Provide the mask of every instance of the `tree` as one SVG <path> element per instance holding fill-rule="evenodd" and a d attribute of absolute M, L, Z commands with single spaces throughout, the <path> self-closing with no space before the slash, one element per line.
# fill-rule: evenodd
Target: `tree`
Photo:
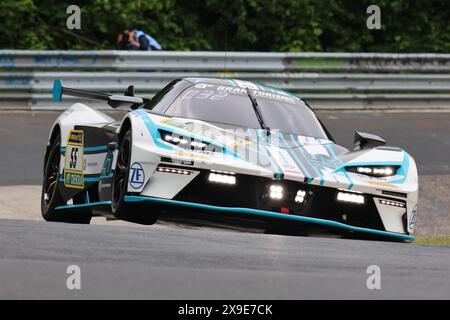
<path fill-rule="evenodd" d="M 0 14 L 0 49 L 76 49 L 87 50 L 116 48 L 116 36 L 123 28 L 139 28 L 152 35 L 168 50 L 216 50 L 243 51 L 342 51 L 349 52 L 362 51 L 385 52 L 448 52 L 450 48 L 450 10 L 446 2 L 437 0 L 376 0 L 381 9 L 381 30 L 368 30 L 366 26 L 366 8 L 373 3 L 368 0 L 355 1 L 345 0 L 140 0 L 92 0 L 72 1 L 40 0 L 2 0 Z M 72 3 L 81 7 L 81 30 L 68 30 L 66 26 L 66 7 Z"/>

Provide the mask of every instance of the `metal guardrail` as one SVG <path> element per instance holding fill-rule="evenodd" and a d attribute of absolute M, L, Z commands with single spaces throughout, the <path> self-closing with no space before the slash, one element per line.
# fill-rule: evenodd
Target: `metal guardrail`
<path fill-rule="evenodd" d="M 380 91 L 403 92 L 450 92 L 450 75 L 426 74 L 353 74 L 331 73 L 261 73 L 237 72 L 226 75 L 237 78 L 271 85 L 283 89 L 299 93 L 323 91 L 350 92 L 369 92 Z M 122 91 L 132 83 L 137 91 L 156 92 L 172 80 L 176 78 L 195 76 L 214 77 L 223 77 L 222 73 L 174 72 L 29 72 L 4 73 L 0 71 L 0 90 L 4 92 L 10 90 L 44 92 L 51 90 L 53 80 L 60 79 L 68 86 L 74 86 L 81 89 L 91 89 L 118 92 Z"/>
<path fill-rule="evenodd" d="M 405 54 L 349 53 L 271 53 L 227 52 L 225 73 L 225 52 L 138 52 L 116 51 L 22 51 L 0 50 L 0 107 L 39 108 L 51 109 L 65 107 L 71 100 L 67 99 L 65 104 L 56 104 L 51 101 L 51 87 L 54 79 L 61 79 L 68 86 L 83 89 L 120 93 L 130 84 L 134 84 L 136 92 L 141 95 L 151 96 L 174 78 L 194 76 L 230 77 L 253 81 L 267 84 L 294 92 L 310 102 L 316 108 L 377 108 L 450 108 L 450 54 Z M 105 106 L 95 102 L 88 102 L 95 107 Z"/>
<path fill-rule="evenodd" d="M 410 54 L 364 53 L 262 53 L 254 52 L 196 52 L 162 51 L 145 52 L 115 51 L 38 51 L 16 50 L 0 50 L 0 68 L 43 70 L 67 69 L 106 70 L 195 71 L 259 71 L 305 71 L 309 70 L 332 71 L 371 71 L 395 72 L 402 71 L 441 72 L 450 70 L 450 54 L 430 54 L 426 53 Z"/>

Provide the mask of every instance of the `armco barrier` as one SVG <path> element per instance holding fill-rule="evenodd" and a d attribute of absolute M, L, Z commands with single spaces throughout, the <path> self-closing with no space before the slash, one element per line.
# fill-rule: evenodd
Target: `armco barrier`
<path fill-rule="evenodd" d="M 138 94 L 151 96 L 174 78 L 193 76 L 224 76 L 259 82 L 295 92 L 317 108 L 450 108 L 450 54 L 401 54 L 367 53 L 267 53 L 245 52 L 175 52 L 79 51 L 28 51 L 0 50 L 0 108 L 46 108 L 50 109 L 61 107 L 50 101 L 51 86 L 54 79 L 61 79 L 68 86 L 83 89 L 120 93 L 130 84 L 134 84 Z M 102 106 L 96 102 L 95 106 Z"/>
<path fill-rule="evenodd" d="M 229 71 L 304 71 L 308 70 L 321 71 L 375 71 L 391 72 L 404 71 L 427 72 L 439 72 L 450 71 L 450 54 L 398 54 L 376 53 L 270 53 L 248 52 L 196 52 L 162 51 L 147 52 L 109 51 L 37 51 L 15 50 L 0 50 L 0 68 L 43 70 L 70 69 L 103 70 L 138 70 L 181 71 L 221 71 L 225 69 Z"/>

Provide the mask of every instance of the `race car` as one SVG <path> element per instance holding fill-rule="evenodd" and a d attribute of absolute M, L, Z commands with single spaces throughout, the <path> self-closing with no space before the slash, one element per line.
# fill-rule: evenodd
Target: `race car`
<path fill-rule="evenodd" d="M 189 220 L 198 217 L 244 226 L 256 223 L 269 233 L 295 233 L 303 235 L 327 235 L 340 237 L 377 239 L 408 242 L 413 240 L 418 198 L 418 176 L 415 161 L 408 153 L 398 147 L 386 146 L 384 139 L 372 134 L 356 132 L 352 150 L 336 144 L 331 135 L 306 102 L 292 93 L 266 85 L 236 79 L 189 77 L 174 80 L 152 98 L 135 96 L 133 86 L 129 86 L 122 96 L 64 87 L 59 79 L 54 82 L 53 99 L 60 102 L 65 95 L 102 101 L 114 108 L 121 107 L 129 110 L 120 121 L 82 103 L 75 103 L 60 115 L 51 128 L 45 153 L 41 205 L 42 217 L 48 221 L 88 223 L 94 215 L 151 225 L 165 215 L 174 214 Z"/>

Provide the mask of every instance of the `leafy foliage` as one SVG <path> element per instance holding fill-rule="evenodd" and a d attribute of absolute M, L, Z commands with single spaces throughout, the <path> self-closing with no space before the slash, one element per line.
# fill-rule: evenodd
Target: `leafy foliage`
<path fill-rule="evenodd" d="M 450 52 L 450 10 L 447 2 L 438 0 L 376 0 L 381 9 L 382 30 L 368 30 L 366 26 L 367 7 L 375 1 L 369 0 L 352 1 L 348 0 L 138 0 L 93 0 L 71 1 L 43 0 L 1 0 L 0 5 L 0 49 L 77 49 L 84 50 L 116 48 L 116 36 L 124 28 L 139 28 L 153 36 L 168 50 L 218 50 L 241 51 L 328 51 L 417 52 Z M 66 26 L 67 6 L 76 3 L 81 9 L 81 30 L 68 30 Z"/>

